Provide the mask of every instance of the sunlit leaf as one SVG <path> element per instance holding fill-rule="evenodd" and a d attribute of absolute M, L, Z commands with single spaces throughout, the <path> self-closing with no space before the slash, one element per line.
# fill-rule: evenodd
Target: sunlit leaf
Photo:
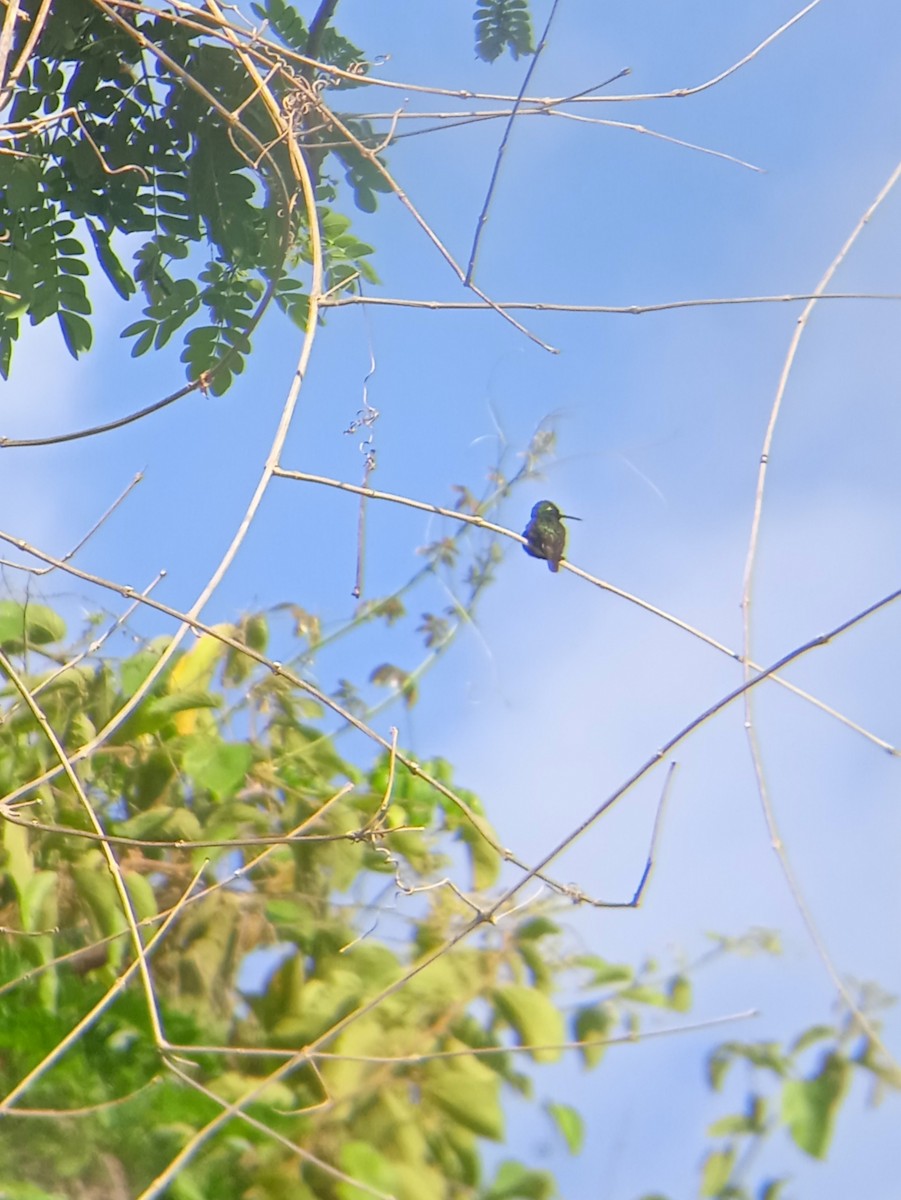
<path fill-rule="evenodd" d="M 0 600 L 0 646 L 7 650 L 17 650 L 26 645 L 39 646 L 51 644 L 62 640 L 66 634 L 66 625 L 60 616 L 48 607 L 38 604 L 23 604 L 9 600 Z"/>
<path fill-rule="evenodd" d="M 581 1114 L 573 1106 L 552 1102 L 548 1102 L 545 1106 L 545 1110 L 551 1118 L 564 1139 L 570 1153 L 574 1155 L 580 1153 L 584 1145 L 585 1131 L 585 1121 Z"/>
<path fill-rule="evenodd" d="M 504 1123 L 500 1097 L 500 1078 L 475 1058 L 454 1058 L 433 1061 L 425 1067 L 422 1086 L 424 1095 L 463 1127 L 482 1137 L 500 1141 L 504 1135 Z"/>
<path fill-rule="evenodd" d="M 700 1192 L 701 1197 L 715 1197 L 721 1194 L 729 1181 L 735 1161 L 735 1150 L 731 1149 L 711 1151 L 705 1157 L 701 1173 Z"/>
<path fill-rule="evenodd" d="M 824 1056 L 822 1063 L 815 1074 L 803 1080 L 786 1080 L 782 1087 L 782 1117 L 796 1145 L 812 1157 L 824 1158 L 833 1136 L 836 1116 L 850 1084 L 852 1068 L 847 1059 L 835 1051 Z"/>
<path fill-rule="evenodd" d="M 557 1193 L 554 1178 L 547 1172 L 533 1170 L 516 1161 L 507 1160 L 501 1163 L 489 1188 L 483 1195 L 485 1200 L 550 1200 Z"/>
<path fill-rule="evenodd" d="M 560 1058 L 561 1051 L 558 1047 L 566 1040 L 563 1016 L 548 996 L 536 989 L 520 985 L 512 984 L 495 990 L 493 997 L 495 1006 L 498 1012 L 516 1032 L 520 1045 L 533 1048 L 530 1055 L 538 1062 L 554 1062 Z"/>

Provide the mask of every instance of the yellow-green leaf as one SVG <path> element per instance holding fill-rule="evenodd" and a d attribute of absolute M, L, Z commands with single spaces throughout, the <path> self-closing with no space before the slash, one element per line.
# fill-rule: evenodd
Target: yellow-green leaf
<path fill-rule="evenodd" d="M 234 795 L 244 784 L 247 772 L 251 764 L 253 755 L 251 748 L 245 743 L 226 743 L 214 738 L 203 738 L 197 735 L 185 751 L 183 762 L 184 769 L 199 787 L 207 790 L 220 800 Z"/>
<path fill-rule="evenodd" d="M 139 921 L 156 916 L 158 911 L 155 892 L 147 877 L 136 872 L 132 872 L 123 876 L 136 916 Z"/>
<path fill-rule="evenodd" d="M 504 1122 L 500 1099 L 501 1081 L 496 1074 L 476 1059 L 463 1057 L 450 1059 L 432 1060 L 425 1069 L 422 1087 L 423 1095 L 465 1128 L 482 1137 L 500 1141 L 504 1136 Z"/>
<path fill-rule="evenodd" d="M 564 1139 L 570 1153 L 574 1155 L 580 1153 L 584 1144 L 585 1125 L 581 1114 L 571 1106 L 552 1102 L 548 1102 L 544 1107 Z"/>
<path fill-rule="evenodd" d="M 523 985 L 510 984 L 494 990 L 494 1001 L 497 1011 L 511 1026 L 517 1034 L 521 1045 L 532 1048 L 531 1055 L 538 1062 L 554 1062 L 560 1058 L 561 1051 L 558 1047 L 566 1040 L 563 1016 L 559 1010 L 545 993 Z"/>
<path fill-rule="evenodd" d="M 341 1148 L 340 1160 L 342 1171 L 366 1186 L 356 1187 L 346 1182 L 340 1182 L 337 1186 L 336 1191 L 341 1200 L 371 1200 L 374 1191 L 389 1195 L 394 1191 L 395 1172 L 392 1164 L 369 1143 L 360 1141 L 348 1141 Z"/>
<path fill-rule="evenodd" d="M 791 1136 L 798 1147 L 813 1157 L 821 1159 L 825 1157 L 833 1135 L 836 1115 L 849 1085 L 852 1068 L 847 1059 L 834 1052 L 826 1055 L 817 1073 L 806 1080 L 787 1080 L 782 1087 L 782 1119 L 788 1127 Z"/>
<path fill-rule="evenodd" d="M 21 915 L 23 928 L 27 931 L 34 932 L 50 929 L 57 924 L 57 871 L 42 870 L 35 873 L 29 880 L 22 892 L 21 901 Z"/>
<path fill-rule="evenodd" d="M 48 607 L 37 604 L 23 604 L 9 600 L 0 601 L 0 646 L 8 649 L 17 649 L 27 644 L 34 646 L 50 644 L 62 640 L 66 634 L 66 625 L 60 616 Z"/>
<path fill-rule="evenodd" d="M 169 676 L 169 694 L 201 692 L 208 688 L 218 665 L 228 649 L 224 643 L 210 634 L 204 634 L 192 649 L 178 659 Z M 189 709 L 175 715 L 175 724 L 179 734 L 190 734 L 197 724 L 197 713 Z M 214 628 L 230 636 L 234 634 L 233 626 L 221 625 Z"/>
<path fill-rule="evenodd" d="M 683 1013 L 690 1010 L 692 1002 L 692 986 L 690 980 L 684 976 L 677 976 L 670 982 L 669 993 L 669 1003 L 671 1008 L 678 1012 Z"/>
<path fill-rule="evenodd" d="M 700 1193 L 702 1197 L 713 1197 L 718 1195 L 728 1183 L 735 1162 L 735 1151 L 731 1149 L 709 1152 L 702 1167 Z"/>
<path fill-rule="evenodd" d="M 606 1048 L 603 1039 L 608 1037 L 611 1029 L 616 1023 L 616 1017 L 611 1007 L 604 1004 L 583 1007 L 576 1012 L 573 1023 L 576 1040 L 587 1043 L 580 1048 L 585 1066 L 594 1067 L 600 1061 Z"/>

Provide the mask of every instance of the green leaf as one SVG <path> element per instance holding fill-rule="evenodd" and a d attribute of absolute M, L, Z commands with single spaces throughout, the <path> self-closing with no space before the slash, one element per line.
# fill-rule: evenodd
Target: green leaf
<path fill-rule="evenodd" d="M 823 1025 L 815 1025 L 806 1030 L 790 1044 L 789 1053 L 793 1056 L 819 1041 L 837 1038 L 838 1032 L 833 1026 Z"/>
<path fill-rule="evenodd" d="M 582 1058 L 587 1067 L 595 1067 L 606 1051 L 606 1045 L 602 1043 L 609 1035 L 616 1022 L 616 1018 L 611 1007 L 605 1004 L 597 1004 L 577 1009 L 573 1021 L 575 1040 L 587 1043 L 581 1047 Z"/>
<path fill-rule="evenodd" d="M 219 800 L 232 796 L 244 785 L 247 773 L 253 760 L 252 748 L 244 743 L 225 743 L 213 738 L 208 740 L 195 737 L 186 751 L 183 759 L 184 769 L 199 787 L 207 790 Z"/>
<path fill-rule="evenodd" d="M 342 1145 L 340 1156 L 341 1169 L 347 1174 L 356 1179 L 366 1187 L 356 1187 L 344 1181 L 338 1183 L 336 1191 L 341 1200 L 371 1200 L 373 1190 L 390 1195 L 395 1191 L 396 1171 L 391 1162 L 386 1158 L 371 1144 L 361 1141 L 351 1141 Z"/>
<path fill-rule="evenodd" d="M 836 1052 L 826 1054 L 817 1073 L 805 1080 L 788 1080 L 782 1085 L 782 1120 L 788 1127 L 791 1137 L 797 1146 L 812 1157 L 820 1159 L 825 1157 L 832 1139 L 837 1112 L 849 1087 L 852 1068 L 848 1060 Z"/>
<path fill-rule="evenodd" d="M 784 1188 L 788 1186 L 789 1180 L 786 1178 L 778 1178 L 766 1181 L 762 1184 L 758 1192 L 758 1200 L 778 1200 Z"/>
<path fill-rule="evenodd" d="M 712 1090 L 717 1091 L 721 1090 L 728 1072 L 735 1061 L 735 1057 L 728 1044 L 715 1048 L 709 1055 L 707 1061 L 707 1081 Z"/>
<path fill-rule="evenodd" d="M 705 1158 L 701 1174 L 700 1193 L 701 1197 L 715 1197 L 721 1194 L 728 1183 L 734 1164 L 736 1155 L 734 1149 L 729 1149 L 710 1151 Z"/>
<path fill-rule="evenodd" d="M 156 332 L 156 325 L 150 322 L 145 328 L 131 349 L 130 353 L 132 358 L 141 356 L 147 352 L 153 346 Z"/>
<path fill-rule="evenodd" d="M 520 1045 L 530 1048 L 531 1057 L 538 1062 L 556 1062 L 563 1052 L 558 1048 L 566 1039 L 563 1015 L 546 994 L 526 986 L 511 984 L 495 989 L 493 996 L 495 1007 L 499 1014 L 516 1032 Z"/>
<path fill-rule="evenodd" d="M 545 1105 L 545 1110 L 551 1118 L 564 1139 L 570 1153 L 574 1155 L 580 1153 L 584 1145 L 585 1127 L 584 1119 L 578 1111 L 571 1106 L 548 1101 Z"/>
<path fill-rule="evenodd" d="M 783 1077 L 788 1071 L 788 1062 L 777 1043 L 768 1042 L 750 1043 L 729 1042 L 722 1044 L 714 1049 L 708 1058 L 707 1065 L 708 1082 L 714 1090 L 720 1090 L 729 1068 L 736 1059 L 744 1059 L 756 1067 L 768 1070 Z"/>
<path fill-rule="evenodd" d="M 619 992 L 621 1000 L 626 1000 L 636 1003 L 658 1007 L 668 1007 L 670 1002 L 668 996 L 659 989 L 645 985 L 637 985 Z"/>
<path fill-rule="evenodd" d="M 145 876 L 137 872 L 130 872 L 124 875 L 124 879 L 136 916 L 139 921 L 156 916 L 158 912 L 158 907 L 154 890 L 152 885 Z"/>
<path fill-rule="evenodd" d="M 890 1061 L 885 1060 L 868 1036 L 852 1057 L 856 1065 L 870 1072 L 883 1083 L 896 1090 L 901 1089 L 901 1070 Z"/>
<path fill-rule="evenodd" d="M 178 840 L 186 842 L 200 838 L 203 832 L 201 825 L 195 813 L 182 804 L 177 806 L 163 805 L 156 805 L 144 812 L 140 812 L 120 824 L 117 829 L 117 833 L 123 836 L 153 840 Z"/>
<path fill-rule="evenodd" d="M 90 865 L 77 866 L 73 868 L 72 874 L 77 887 L 78 894 L 93 916 L 100 932 L 105 936 L 121 932 L 127 927 L 126 919 L 122 911 L 120 899 L 106 865 L 102 860 L 100 854 L 96 852 L 94 862 Z"/>
<path fill-rule="evenodd" d="M 59 271 L 65 274 L 82 277 L 88 276 L 90 272 L 87 264 L 81 258 L 58 258 L 57 265 Z M 62 285 L 63 279 L 58 282 Z"/>
<path fill-rule="evenodd" d="M 145 333 L 146 331 L 155 329 L 155 322 L 147 317 L 128 325 L 120 334 L 121 339 Z"/>
<path fill-rule="evenodd" d="M 56 872 L 51 870 L 42 870 L 35 873 L 22 890 L 21 899 L 22 925 L 25 930 L 33 933 L 53 928 L 57 922 L 57 896 L 58 877 Z"/>
<path fill-rule="evenodd" d="M 256 3 L 251 6 L 255 13 L 263 19 L 269 21 L 278 35 L 288 48 L 303 54 L 306 50 L 309 34 L 306 24 L 293 6 L 283 0 L 267 0 L 264 6 Z"/>
<path fill-rule="evenodd" d="M 464 1057 L 430 1061 L 424 1071 L 422 1086 L 423 1095 L 464 1128 L 480 1136 L 497 1141 L 504 1140 L 504 1123 L 500 1097 L 501 1082 L 497 1075 L 478 1060 Z"/>
<path fill-rule="evenodd" d="M 628 965 L 611 963 L 598 956 L 582 956 L 577 963 L 592 972 L 590 981 L 593 986 L 600 987 L 623 983 L 630 983 L 634 977 L 634 969 Z"/>
<path fill-rule="evenodd" d="M 185 692 L 177 695 L 161 696 L 151 696 L 137 709 L 119 729 L 113 739 L 118 743 L 128 742 L 141 733 L 157 732 L 167 727 L 177 713 L 216 708 L 221 704 L 218 698 L 202 692 Z"/>
<path fill-rule="evenodd" d="M 92 344 L 92 332 L 90 324 L 85 318 L 70 311 L 64 311 L 60 309 L 57 314 L 58 319 L 66 346 L 73 358 L 77 359 L 80 353 L 89 350 Z"/>
<path fill-rule="evenodd" d="M 0 645 L 6 651 L 16 651 L 28 646 L 37 646 L 48 645 L 62 640 L 66 635 L 66 626 L 62 618 L 50 608 L 37 604 L 24 605 L 12 600 L 1 600 L 0 605 Z"/>
<path fill-rule="evenodd" d="M 681 975 L 674 977 L 669 986 L 669 1005 L 674 1011 L 682 1013 L 690 1011 L 693 997 L 691 981 L 686 977 Z"/>
<path fill-rule="evenodd" d="M 136 286 L 131 276 L 121 263 L 112 248 L 109 235 L 89 220 L 87 223 L 97 257 L 104 272 L 117 293 L 124 299 L 128 299 L 136 292 Z"/>
<path fill-rule="evenodd" d="M 476 54 L 484 61 L 493 62 L 508 48 L 515 61 L 521 56 L 533 53 L 531 22 L 527 0 L 479 0 L 473 17 L 476 24 Z"/>
<path fill-rule="evenodd" d="M 747 1134 L 751 1134 L 757 1131 L 754 1122 L 745 1114 L 735 1114 L 723 1117 L 708 1126 L 707 1133 L 709 1137 L 714 1138 Z"/>
<path fill-rule="evenodd" d="M 506 1160 L 498 1168 L 492 1183 L 483 1196 L 483 1200 L 549 1200 L 557 1193 L 554 1177 L 547 1172 L 533 1170 L 516 1161 Z"/>
<path fill-rule="evenodd" d="M 560 926 L 548 918 L 543 916 L 529 919 L 521 923 L 516 930 L 516 940 L 538 939 L 543 937 L 556 935 L 561 932 Z"/>
<path fill-rule="evenodd" d="M 459 826 L 458 835 L 466 844 L 470 859 L 472 878 L 472 887 L 477 891 L 485 891 L 494 886 L 499 877 L 502 864 L 501 856 L 490 844 L 485 836 L 468 822 Z"/>

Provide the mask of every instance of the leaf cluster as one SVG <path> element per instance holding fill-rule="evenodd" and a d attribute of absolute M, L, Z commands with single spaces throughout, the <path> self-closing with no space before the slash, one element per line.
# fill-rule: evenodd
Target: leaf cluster
<path fill-rule="evenodd" d="M 507 49 L 515 60 L 534 52 L 531 18 L 528 0 L 478 0 L 474 15 L 476 55 L 486 62 L 493 62 Z"/>
<path fill-rule="evenodd" d="M 23 317 L 34 326 L 56 315 L 69 352 L 76 358 L 91 347 L 94 296 L 86 280 L 95 262 L 121 299 L 141 304 L 141 315 L 122 330 L 136 356 L 160 349 L 182 331 L 187 375 L 219 395 L 243 368 L 263 305 L 271 294 L 291 319 L 305 325 L 309 228 L 285 140 L 297 136 L 313 164 L 323 200 L 337 195 L 324 170 L 333 151 L 349 179 L 359 205 L 370 212 L 387 185 L 368 159 L 328 130 L 290 126 L 282 114 L 302 82 L 287 66 L 272 57 L 269 86 L 280 111 L 271 112 L 237 53 L 220 38 L 214 18 L 188 20 L 146 9 L 115 20 L 86 0 L 62 0 L 51 7 L 36 45 L 17 80 L 7 126 L 14 147 L 0 158 L 0 289 L 0 373 L 6 379 Z M 349 219 L 324 202 L 320 212 L 328 286 L 339 291 L 359 275 L 373 280 L 372 247 L 349 234 Z M 263 9 L 291 45 L 304 25 L 291 7 L 281 2 Z M 359 51 L 333 31 L 325 31 L 324 48 L 341 67 L 360 61 Z M 18 24 L 12 54 L 23 50 L 30 22 Z M 327 141 L 330 148 L 318 153 L 313 146 Z M 34 18 L 36 2 L 23 5 Z"/>
<path fill-rule="evenodd" d="M 834 1024 L 820 1024 L 809 1027 L 785 1047 L 774 1041 L 743 1042 L 731 1040 L 716 1047 L 707 1058 L 707 1080 L 713 1092 L 723 1092 L 728 1078 L 740 1065 L 745 1067 L 748 1083 L 740 1110 L 717 1119 L 706 1131 L 714 1143 L 701 1162 L 698 1192 L 699 1200 L 780 1200 L 791 1183 L 788 1175 L 765 1177 L 752 1187 L 748 1181 L 749 1169 L 765 1143 L 782 1132 L 797 1149 L 813 1159 L 825 1160 L 834 1136 L 838 1116 L 856 1074 L 864 1076 L 873 1087 L 871 1102 L 878 1102 L 883 1090 L 901 1087 L 901 1075 L 886 1061 L 870 1035 L 861 1033 L 851 1017 Z M 650 1195 L 643 1200 L 664 1200 Z"/>

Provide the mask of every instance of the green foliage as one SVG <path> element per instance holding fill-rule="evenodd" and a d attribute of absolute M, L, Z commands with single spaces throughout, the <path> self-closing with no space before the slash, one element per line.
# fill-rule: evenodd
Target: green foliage
<path fill-rule="evenodd" d="M 444 760 L 423 764 L 478 820 L 381 753 L 367 769 L 341 758 L 308 694 L 209 634 L 173 658 L 131 718 L 81 767 L 91 809 L 107 832 L 145 942 L 176 905 L 176 917 L 150 957 L 155 1009 L 183 1076 L 172 1072 L 155 1036 L 146 994 L 136 980 L 117 986 L 134 958 L 128 915 L 79 796 L 62 774 L 41 787 L 39 805 L 3 823 L 0 882 L 0 1095 L 37 1068 L 25 1103 L 44 1112 L 24 1141 L 14 1116 L 0 1122 L 0 1156 L 9 1193 L 79 1197 L 108 1188 L 111 1176 L 136 1195 L 220 1109 L 214 1098 L 237 1104 L 279 1136 L 304 1146 L 303 1162 L 258 1128 L 238 1122 L 210 1138 L 180 1174 L 171 1195 L 275 1200 L 287 1194 L 338 1200 L 360 1192 L 328 1168 L 399 1197 L 551 1197 L 552 1176 L 511 1160 L 483 1183 L 477 1143 L 504 1140 L 506 1095 L 532 1096 L 533 1080 L 522 1068 L 559 1059 L 562 1045 L 581 1036 L 591 1005 L 605 1005 L 605 1030 L 637 1030 L 641 1011 L 671 993 L 679 975 L 651 986 L 643 974 L 629 974 L 635 995 L 606 1000 L 556 919 L 536 908 L 421 968 L 424 957 L 448 942 L 473 911 L 457 892 L 438 884 L 461 849 L 469 858 L 473 888 L 481 893 L 497 882 L 501 860 L 480 831 L 490 831 L 477 796 L 458 788 Z M 166 643 L 157 640 L 123 659 L 86 660 L 59 671 L 74 654 L 62 644 L 66 627 L 51 609 L 6 603 L 0 612 L 2 643 L 70 754 L 105 725 L 148 676 Z M 6 793 L 54 766 L 53 751 L 14 688 L 0 695 L 0 766 Z M 271 1080 L 277 1062 L 263 1053 L 309 1046 L 321 1038 L 331 1056 Z M 259 613 L 216 632 L 260 653 L 270 642 L 269 620 Z M 573 1108 L 549 1100 L 547 1114 L 573 1154 L 584 1144 L 583 1124 Z M 380 900 L 386 873 L 405 887 L 425 888 L 400 921 L 395 897 L 383 911 Z M 98 1014 L 54 1062 L 59 1043 L 104 995 Z M 79 1109 L 79 1139 L 67 1136 L 67 1110 Z M 574 1013 L 560 1001 L 575 994 L 584 1000 Z M 308 614 L 295 632 L 305 640 L 312 630 Z"/>
<path fill-rule="evenodd" d="M 812 1076 L 803 1079 L 786 1081 L 782 1090 L 782 1119 L 795 1143 L 808 1154 L 817 1158 L 824 1158 L 832 1138 L 837 1111 L 847 1091 L 853 1070 L 851 1063 L 837 1052 L 826 1053 Z"/>
<path fill-rule="evenodd" d="M 708 1136 L 723 1140 L 705 1156 L 698 1195 L 723 1200 L 750 1200 L 751 1193 L 744 1184 L 738 1164 L 753 1161 L 752 1150 L 779 1131 L 786 1132 L 796 1148 L 812 1158 L 825 1159 L 834 1134 L 838 1113 L 848 1093 L 855 1068 L 871 1073 L 890 1086 L 899 1087 L 897 1074 L 868 1036 L 860 1036 L 853 1018 L 848 1017 L 835 1026 L 816 1024 L 795 1038 L 787 1049 L 773 1042 L 726 1042 L 715 1049 L 708 1058 L 708 1081 L 713 1089 L 721 1092 L 731 1069 L 742 1062 L 752 1074 L 742 1111 L 728 1114 L 709 1126 Z M 759 1184 L 758 1200 L 772 1200 L 779 1196 L 785 1180 L 771 1178 Z M 808 1049 L 826 1042 L 812 1068 L 806 1066 Z"/>
<path fill-rule="evenodd" d="M 701 1172 L 700 1196 L 705 1198 L 722 1196 L 726 1190 L 735 1162 L 735 1150 L 731 1147 L 724 1150 L 711 1151 L 706 1155 Z"/>
<path fill-rule="evenodd" d="M 556 1194 L 556 1190 L 553 1179 L 547 1172 L 527 1170 L 520 1163 L 507 1161 L 500 1165 L 492 1183 L 483 1195 L 482 1200 L 548 1200 Z"/>
<path fill-rule="evenodd" d="M 304 205 L 292 202 L 299 186 L 285 142 L 289 134 L 282 115 L 302 86 L 269 44 L 262 54 L 272 57 L 268 85 L 279 109 L 274 114 L 251 85 L 244 65 L 230 48 L 209 36 L 215 25 L 214 17 L 192 23 L 146 10 L 118 23 L 85 0 L 61 0 L 53 5 L 36 47 L 17 83 L 9 119 L 18 123 L 15 152 L 0 157 L 0 190 L 5 196 L 0 225 L 0 373 L 6 379 L 24 315 L 34 325 L 56 316 L 68 351 L 76 358 L 92 346 L 92 296 L 87 287 L 92 255 L 119 298 L 142 304 L 140 316 L 126 323 L 121 336 L 131 338 L 134 357 L 162 348 L 181 332 L 187 376 L 218 395 L 226 390 L 251 351 L 253 329 L 270 294 L 293 321 L 305 325 L 309 232 Z M 346 173 L 358 206 L 369 213 L 376 208 L 376 194 L 391 189 L 371 162 L 352 145 L 330 136 L 328 149 L 313 151 L 322 134 L 310 131 L 306 152 L 323 199 L 336 197 L 326 173 L 330 154 Z M 349 233 L 350 220 L 323 202 L 320 211 L 328 287 L 340 291 L 358 277 L 377 278 L 368 260 L 373 249 Z M 305 51 L 305 24 L 290 6 L 275 0 L 260 11 L 286 46 Z M 352 69 L 363 56 L 334 30 L 325 29 L 319 46 L 328 63 Z M 31 22 L 22 20 L 15 28 L 13 56 L 22 50 Z M 358 121 L 352 133 L 366 141 L 373 131 Z M 33 17 L 37 0 L 26 1 L 22 11 Z"/>
<path fill-rule="evenodd" d="M 253 39 L 253 62 L 234 51 L 212 12 L 200 18 L 144 9 L 116 19 L 86 0 L 57 0 L 16 82 L 10 114 L 16 129 L 14 150 L 0 157 L 0 190 L 6 201 L 0 214 L 0 376 L 8 378 L 23 316 L 34 326 L 55 315 L 67 349 L 75 359 L 93 346 L 92 314 L 97 298 L 87 281 L 95 262 L 121 300 L 138 307 L 121 329 L 134 357 L 164 348 L 178 333 L 188 380 L 219 396 L 244 369 L 257 323 L 271 300 L 300 328 L 308 323 L 310 233 L 292 141 L 300 147 L 315 188 L 327 287 L 333 293 L 348 289 L 360 278 L 376 283 L 371 246 L 354 235 L 340 205 L 344 195 L 330 172 L 333 163 L 343 177 L 358 209 L 371 214 L 391 186 L 373 156 L 382 140 L 365 117 L 345 117 L 341 133 L 327 118 L 326 93 L 354 87 L 367 69 L 363 53 L 325 21 L 312 28 L 286 0 L 265 0 L 251 6 L 267 33 Z M 508 49 L 514 58 L 533 52 L 528 0 L 479 0 L 475 13 L 477 54 L 490 62 Z M 14 28 L 11 62 L 23 51 L 32 21 L 23 19 Z M 34 19 L 40 0 L 25 0 L 20 15 Z M 265 78 L 266 96 L 249 70 Z M 284 49 L 305 59 L 285 59 Z"/>
<path fill-rule="evenodd" d="M 128 914 L 77 792 L 62 774 L 44 784 L 26 818 L 10 811 L 2 827 L 0 901 L 0 1092 L 6 1093 L 35 1071 L 24 1102 L 43 1113 L 23 1143 L 14 1117 L 0 1123 L 0 1161 L 16 1163 L 6 1191 L 71 1200 L 108 1188 L 110 1174 L 136 1195 L 225 1104 L 238 1104 L 260 1127 L 234 1120 L 204 1141 L 170 1190 L 170 1195 L 262 1200 L 341 1200 L 375 1188 L 400 1198 L 551 1197 L 553 1178 L 520 1162 L 504 1161 L 490 1181 L 482 1178 L 479 1141 L 504 1141 L 507 1097 L 533 1098 L 539 1070 L 577 1042 L 585 1067 L 598 1066 L 608 1041 L 639 1037 L 649 1013 L 688 1011 L 693 981 L 685 968 L 665 974 L 649 959 L 638 968 L 573 949 L 555 911 L 535 906 L 455 945 L 474 910 L 445 880 L 464 854 L 474 897 L 491 893 L 503 865 L 479 798 L 455 784 L 450 764 L 437 758 L 410 772 L 384 752 L 367 766 L 339 755 L 321 703 L 238 648 L 265 654 L 273 635 L 266 614 L 251 614 L 178 652 L 128 719 L 80 767 L 92 811 L 112 839 L 118 872 L 146 942 L 175 906 L 174 922 L 151 952 L 153 1010 L 178 1057 L 171 1060 L 157 1041 L 146 994 L 136 979 L 121 987 L 135 956 Z M 774 1042 L 726 1042 L 709 1056 L 708 1082 L 721 1091 L 739 1064 L 753 1075 L 742 1105 L 714 1122 L 699 1178 L 699 1196 L 752 1200 L 741 1173 L 750 1147 L 782 1130 L 805 1155 L 824 1157 L 855 1069 L 882 1087 L 899 1083 L 876 1046 L 849 1023 L 811 1026 L 784 1048 Z M 0 643 L 71 755 L 105 726 L 157 665 L 166 640 L 151 641 L 124 659 L 75 658 L 62 619 L 46 605 L 0 604 Z M 54 752 L 14 687 L 0 693 L 0 773 L 6 794 L 56 766 Z M 583 1118 L 567 1104 L 541 1098 L 549 1123 L 573 1154 L 585 1144 Z M 282 606 L 305 656 L 326 644 L 318 618 L 297 606 Z M 275 1078 L 271 1053 L 319 1046 L 329 1051 Z M 717 954 L 777 949 L 771 936 L 717 940 Z M 404 609 L 395 596 L 376 603 L 356 620 L 400 620 Z M 410 674 L 386 665 L 381 681 L 408 700 Z M 98 1012 L 61 1056 L 58 1047 L 98 1001 Z M 762 1180 L 755 1200 L 776 1200 L 783 1180 Z M 80 1111 L 78 1144 L 65 1135 L 72 1109 Z M 422 770 L 455 794 L 457 804 L 423 779 Z M 395 890 L 411 895 L 402 913 Z M 386 876 L 393 895 L 382 906 Z"/>
<path fill-rule="evenodd" d="M 528 0 L 478 0 L 474 18 L 476 24 L 475 43 L 477 56 L 484 61 L 493 62 L 508 48 L 514 60 L 534 52 L 531 20 Z"/>
<path fill-rule="evenodd" d="M 24 605 L 12 600 L 0 601 L 0 648 L 7 653 L 21 653 L 28 646 L 38 647 L 50 645 L 63 639 L 66 634 L 66 626 L 61 617 L 50 608 L 37 604 Z"/>
<path fill-rule="evenodd" d="M 545 1109 L 563 1138 L 570 1153 L 574 1155 L 580 1153 L 584 1145 L 585 1135 L 585 1122 L 580 1113 L 570 1105 L 549 1102 L 545 1105 Z"/>
<path fill-rule="evenodd" d="M 372 1186 L 400 1197 L 551 1197 L 553 1178 L 518 1162 L 504 1162 L 491 1180 L 482 1181 L 478 1143 L 505 1137 L 505 1096 L 532 1096 L 536 1082 L 525 1070 L 558 1060 L 569 1042 L 579 1042 L 586 1067 L 600 1063 L 606 1039 L 639 1036 L 647 1012 L 686 1010 L 692 989 L 685 970 L 662 976 L 652 961 L 637 968 L 568 949 L 568 935 L 553 913 L 535 907 L 422 966 L 472 915 L 459 894 L 439 884 L 462 848 L 477 894 L 495 886 L 501 866 L 478 797 L 457 787 L 446 761 L 422 764 L 427 773 L 455 791 L 466 811 L 381 753 L 367 769 L 342 758 L 307 693 L 208 634 L 174 658 L 127 723 L 82 766 L 92 810 L 113 839 L 120 874 L 147 939 L 176 905 L 176 919 L 151 954 L 154 1006 L 184 1074 L 173 1074 L 154 1034 L 146 995 L 136 982 L 115 988 L 134 956 L 127 914 L 78 796 L 62 775 L 42 787 L 37 809 L 4 823 L 0 888 L 0 1085 L 4 1093 L 37 1068 L 26 1097 L 29 1107 L 46 1111 L 22 1143 L 14 1117 L 0 1124 L 0 1160 L 16 1163 L 7 1190 L 72 1198 L 107 1187 L 109 1171 L 135 1193 L 166 1166 L 188 1139 L 221 1111 L 214 1098 L 242 1106 L 264 1129 L 233 1122 L 207 1141 L 180 1174 L 171 1195 L 276 1200 L 287 1194 L 336 1200 Z M 872 1045 L 847 1046 L 842 1031 L 815 1025 L 785 1052 L 771 1043 L 726 1043 L 710 1058 L 710 1083 L 719 1087 L 736 1061 L 779 1081 L 782 1108 L 755 1087 L 742 1113 L 722 1117 L 709 1132 L 716 1143 L 703 1162 L 701 1196 L 745 1196 L 733 1177 L 743 1144 L 782 1126 L 807 1154 L 824 1154 L 854 1067 L 891 1084 Z M 6 602 L 0 611 L 1 642 L 71 754 L 105 724 L 146 678 L 166 643 L 150 643 L 124 659 L 85 660 L 66 669 L 65 625 L 50 608 Z M 0 766 L 6 793 L 54 766 L 54 754 L 15 690 L 0 696 Z M 582 1117 L 570 1106 L 548 1098 L 544 1112 L 572 1154 L 585 1144 Z M 260 654 L 270 642 L 269 620 L 257 613 L 216 632 Z M 274 1079 L 268 1052 L 318 1045 L 322 1038 L 330 1056 Z M 386 872 L 405 890 L 426 888 L 399 925 L 396 899 L 382 912 L 379 899 Z M 107 1000 L 65 1053 L 49 1062 L 63 1039 L 104 995 Z M 297 610 L 294 633 L 304 644 L 320 637 L 315 617 Z M 827 1042 L 820 1065 L 802 1072 L 797 1060 Z M 301 1164 L 265 1127 L 314 1156 Z M 64 1134 L 70 1109 L 80 1110 L 78 1145 Z M 196 872 L 201 883 L 184 903 Z"/>

